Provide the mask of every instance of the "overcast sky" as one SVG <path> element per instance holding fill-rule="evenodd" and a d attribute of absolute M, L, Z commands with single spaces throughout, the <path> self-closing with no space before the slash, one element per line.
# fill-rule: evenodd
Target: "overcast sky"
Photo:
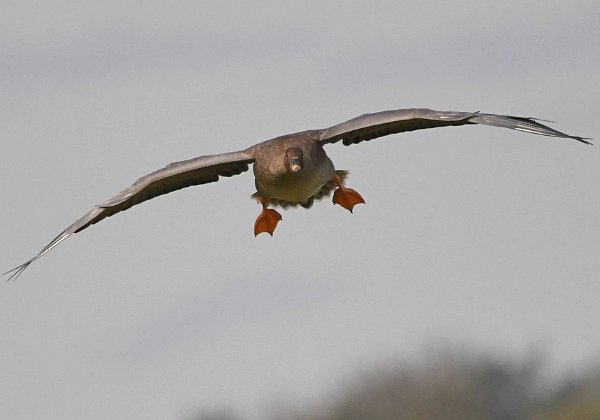
<path fill-rule="evenodd" d="M 331 145 L 326 149 L 338 168 L 352 171 L 347 184 L 361 193 L 368 203 L 351 214 L 325 199 L 310 210 L 286 210 L 274 236 L 251 234 L 260 207 L 248 197 L 255 191 L 251 173 L 160 197 L 107 220 L 69 239 L 33 265 L 15 282 L 0 286 L 0 417 L 9 419 L 180 419 L 197 410 L 226 406 L 256 417 L 274 401 L 302 404 L 330 392 L 356 372 L 389 359 L 411 357 L 438 339 L 517 356 L 536 346 L 546 349 L 556 373 L 600 360 L 600 155 L 597 147 L 495 128 L 470 126 L 405 133 L 351 146 Z M 22 263 L 86 211 L 131 184 L 138 177 L 179 159 L 236 150 L 285 133 L 330 126 L 366 112 L 415 107 L 534 116 L 558 122 L 553 127 L 571 134 L 600 138 L 600 3 L 596 1 L 398 1 L 241 2 L 23 1 L 3 1 L 0 12 L 0 190 L 2 195 L 0 272 Z"/>

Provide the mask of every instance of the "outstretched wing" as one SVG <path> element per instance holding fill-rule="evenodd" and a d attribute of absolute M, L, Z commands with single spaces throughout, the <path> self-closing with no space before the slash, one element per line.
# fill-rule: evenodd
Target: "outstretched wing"
<path fill-rule="evenodd" d="M 248 165 L 254 161 L 248 150 L 236 152 L 203 156 L 188 160 L 172 163 L 161 169 L 140 178 L 131 186 L 102 204 L 98 205 L 58 235 L 36 255 L 24 263 L 2 274 L 10 274 L 8 280 L 15 279 L 34 261 L 41 257 L 70 236 L 106 218 L 152 198 L 172 192 L 186 187 L 214 182 L 218 181 L 220 176 L 228 177 L 239 174 L 248 170 Z"/>
<path fill-rule="evenodd" d="M 591 145 L 587 138 L 568 135 L 546 126 L 538 122 L 534 118 L 530 118 L 471 112 L 439 111 L 424 109 L 400 109 L 369 114 L 365 114 L 340 124 L 324 129 L 319 140 L 324 143 L 335 143 L 341 140 L 345 146 L 396 133 L 439 127 L 478 124 L 507 128 L 540 135 L 563 138 L 570 138 Z"/>

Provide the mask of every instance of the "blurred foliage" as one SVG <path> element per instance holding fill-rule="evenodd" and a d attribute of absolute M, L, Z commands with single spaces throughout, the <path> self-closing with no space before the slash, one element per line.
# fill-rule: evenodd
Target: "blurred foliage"
<path fill-rule="evenodd" d="M 238 416 L 230 410 L 225 408 L 219 408 L 221 409 L 209 410 L 204 410 L 197 414 L 185 418 L 185 420 L 243 420 L 243 418 Z"/>
<path fill-rule="evenodd" d="M 550 396 L 546 401 L 546 407 L 539 410 L 535 420 L 600 420 L 600 368 L 596 368 L 565 382 L 554 395 Z"/>
<path fill-rule="evenodd" d="M 546 373 L 545 359 L 537 352 L 519 360 L 476 354 L 465 351 L 445 350 L 426 354 L 418 361 L 388 364 L 358 375 L 342 387 L 337 397 L 328 397 L 315 406 L 300 409 L 280 408 L 264 417 L 275 420 L 490 420 L 600 420 L 600 370 L 588 370 L 584 373 L 568 378 L 550 380 Z M 221 417 L 202 413 L 193 420 L 236 419 L 241 417 Z"/>

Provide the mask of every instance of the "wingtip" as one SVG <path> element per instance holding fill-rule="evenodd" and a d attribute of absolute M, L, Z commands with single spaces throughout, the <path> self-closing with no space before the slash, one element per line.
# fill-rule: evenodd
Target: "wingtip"
<path fill-rule="evenodd" d="M 34 260 L 30 260 L 16 267 L 1 274 L 0 275 L 3 276 L 8 275 L 6 282 L 15 281 L 16 281 L 21 274 L 26 270 L 33 261 Z"/>
<path fill-rule="evenodd" d="M 565 135 L 565 138 L 569 138 L 577 141 L 587 145 L 593 145 L 595 144 L 591 142 L 596 139 L 585 137 L 577 136 Z"/>

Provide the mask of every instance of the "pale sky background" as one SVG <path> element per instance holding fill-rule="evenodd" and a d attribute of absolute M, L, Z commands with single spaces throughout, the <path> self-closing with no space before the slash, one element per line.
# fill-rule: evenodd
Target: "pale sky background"
<path fill-rule="evenodd" d="M 302 404 L 332 392 L 356 372 L 388 359 L 412 357 L 438 339 L 517 356 L 538 345 L 547 350 L 554 373 L 600 362 L 600 148 L 495 128 L 470 126 L 405 133 L 349 147 L 333 144 L 326 149 L 338 168 L 352 170 L 348 185 L 361 193 L 368 203 L 351 214 L 325 200 L 311 208 L 286 211 L 274 237 L 254 237 L 251 230 L 261 207 L 248 198 L 254 191 L 251 173 L 163 196 L 122 213 L 70 238 L 0 291 L 0 419 L 180 419 L 198 410 L 229 406 L 255 419 L 275 401 Z M 332 125 L 366 112 L 415 107 L 533 116 L 558 121 L 553 127 L 571 134 L 600 138 L 600 1 L 386 1 L 252 2 L 4 1 L 0 7 L 0 190 L 2 194 L 0 272 L 25 261 L 73 221 L 138 178 L 173 161 L 238 149 L 282 134 Z"/>

